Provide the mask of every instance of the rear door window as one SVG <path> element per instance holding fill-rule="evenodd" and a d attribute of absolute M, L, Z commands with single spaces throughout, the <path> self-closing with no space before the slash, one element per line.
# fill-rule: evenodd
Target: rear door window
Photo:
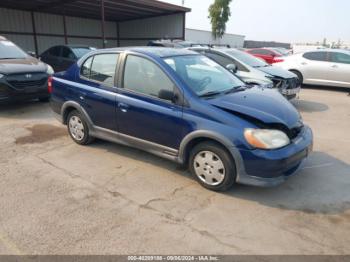
<path fill-rule="evenodd" d="M 303 57 L 309 60 L 318 61 L 328 61 L 328 52 L 308 52 L 304 54 Z"/>
<path fill-rule="evenodd" d="M 342 53 L 334 52 L 332 52 L 331 55 L 331 61 L 336 63 L 349 64 L 350 64 L 350 55 Z"/>
<path fill-rule="evenodd" d="M 90 74 L 90 79 L 104 84 L 110 86 L 114 86 L 115 75 L 117 67 L 118 57 L 119 59 L 119 54 L 115 53 L 109 53 L 107 54 L 103 54 L 95 55 L 92 62 Z"/>

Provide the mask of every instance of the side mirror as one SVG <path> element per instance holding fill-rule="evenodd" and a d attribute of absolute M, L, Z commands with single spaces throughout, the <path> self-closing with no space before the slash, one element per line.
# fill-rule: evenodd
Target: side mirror
<path fill-rule="evenodd" d="M 226 66 L 226 70 L 227 69 L 233 73 L 237 73 L 238 69 L 236 65 L 234 64 L 229 64 Z"/>
<path fill-rule="evenodd" d="M 28 51 L 27 54 L 33 57 L 36 57 L 36 53 L 33 51 Z"/>
<path fill-rule="evenodd" d="M 176 97 L 174 92 L 172 91 L 167 90 L 163 89 L 159 91 L 158 97 L 161 99 L 173 102 L 175 102 Z"/>

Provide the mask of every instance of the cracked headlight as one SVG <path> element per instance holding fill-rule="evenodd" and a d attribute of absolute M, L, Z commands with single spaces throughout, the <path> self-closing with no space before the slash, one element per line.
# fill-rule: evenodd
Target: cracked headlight
<path fill-rule="evenodd" d="M 279 130 L 261 129 L 245 129 L 244 134 L 244 136 L 246 140 L 249 144 L 255 148 L 264 149 L 276 149 L 281 148 L 289 144 L 290 140 L 287 135 L 283 132 Z"/>

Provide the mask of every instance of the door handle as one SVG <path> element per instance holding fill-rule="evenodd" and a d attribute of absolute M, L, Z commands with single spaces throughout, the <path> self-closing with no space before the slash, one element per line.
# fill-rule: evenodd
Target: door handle
<path fill-rule="evenodd" d="M 307 65 L 307 63 L 306 62 L 302 62 L 301 65 Z"/>
<path fill-rule="evenodd" d="M 129 107 L 130 106 L 124 103 L 118 103 L 118 106 L 123 113 L 126 113 Z"/>
<path fill-rule="evenodd" d="M 332 68 L 338 68 L 338 65 L 332 65 Z"/>

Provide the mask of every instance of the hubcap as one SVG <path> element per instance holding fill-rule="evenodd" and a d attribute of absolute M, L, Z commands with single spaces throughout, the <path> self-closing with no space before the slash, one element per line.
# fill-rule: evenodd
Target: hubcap
<path fill-rule="evenodd" d="M 201 151 L 195 156 L 194 161 L 193 163 L 195 172 L 199 179 L 206 184 L 211 186 L 215 186 L 218 185 L 224 180 L 225 176 L 225 168 L 222 160 L 215 153 L 208 151 Z"/>
<path fill-rule="evenodd" d="M 84 126 L 80 118 L 76 116 L 72 116 L 69 121 L 69 128 L 70 132 L 74 139 L 81 141 L 84 137 Z"/>

